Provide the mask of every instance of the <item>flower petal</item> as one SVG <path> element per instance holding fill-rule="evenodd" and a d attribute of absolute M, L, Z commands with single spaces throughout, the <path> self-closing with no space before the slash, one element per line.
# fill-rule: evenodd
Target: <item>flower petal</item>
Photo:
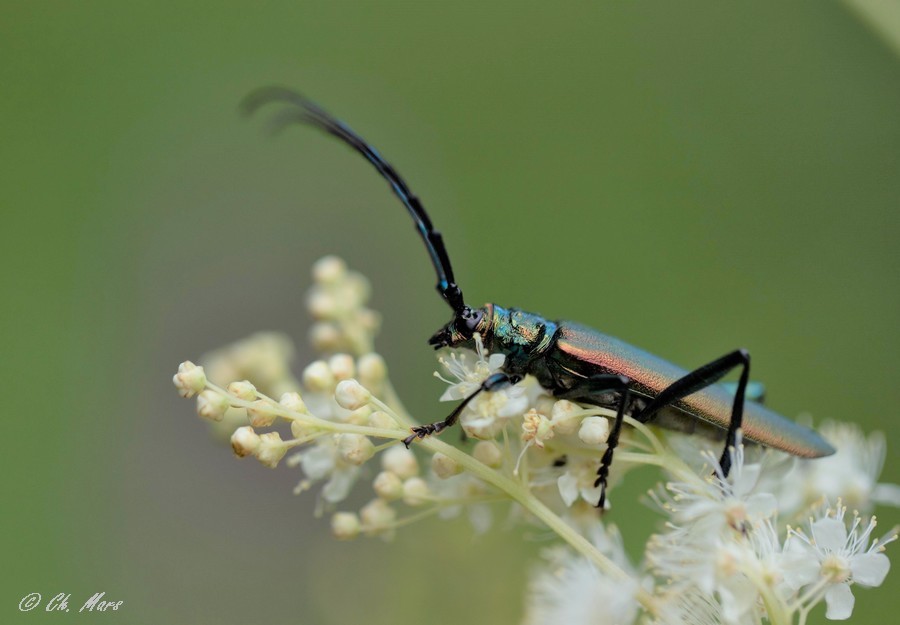
<path fill-rule="evenodd" d="M 345 499 L 349 493 L 355 481 L 359 471 L 359 467 L 355 466 L 352 466 L 335 470 L 332 474 L 331 478 L 324 486 L 322 490 L 322 497 L 330 503 L 336 503 Z"/>
<path fill-rule="evenodd" d="M 566 506 L 570 507 L 579 496 L 578 481 L 575 475 L 568 471 L 558 478 L 557 483 L 560 494 Z"/>
<path fill-rule="evenodd" d="M 863 586 L 874 587 L 880 586 L 887 574 L 890 568 L 890 562 L 887 556 L 882 553 L 865 553 L 851 557 L 850 564 L 853 581 Z"/>
<path fill-rule="evenodd" d="M 500 369 L 503 365 L 505 361 L 506 357 L 503 353 L 494 353 L 489 356 L 488 363 L 488 367 L 493 371 Z"/>
<path fill-rule="evenodd" d="M 792 542 L 781 558 L 781 568 L 784 579 L 788 586 L 795 590 L 812 583 L 819 577 L 821 566 L 815 551 L 804 546 L 799 546 L 796 542 Z"/>
<path fill-rule="evenodd" d="M 323 445 L 317 445 L 317 446 L 303 452 L 301 458 L 301 466 L 306 476 L 312 480 L 317 480 L 322 479 L 331 473 L 334 468 L 334 449 Z"/>
<path fill-rule="evenodd" d="M 764 519 L 773 517 L 777 511 L 778 502 L 775 496 L 770 493 L 757 493 L 746 498 L 746 508 L 748 516 L 756 520 Z"/>
<path fill-rule="evenodd" d="M 817 549 L 821 551 L 826 551 L 837 552 L 841 550 L 845 547 L 847 538 L 847 530 L 843 521 L 832 517 L 827 517 L 818 520 L 812 523 L 811 529 Z"/>
<path fill-rule="evenodd" d="M 833 620 L 846 620 L 851 616 L 855 600 L 848 583 L 839 583 L 829 587 L 825 594 L 825 599 L 827 607 L 826 614 L 826 618 Z"/>
<path fill-rule="evenodd" d="M 900 486 L 890 483 L 879 483 L 874 488 L 872 496 L 872 500 L 876 503 L 883 505 L 889 505 L 895 507 L 900 507 Z"/>

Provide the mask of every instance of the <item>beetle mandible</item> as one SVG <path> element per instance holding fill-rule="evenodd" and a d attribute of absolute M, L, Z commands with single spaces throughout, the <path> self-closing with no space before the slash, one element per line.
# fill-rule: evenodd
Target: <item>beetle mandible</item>
<path fill-rule="evenodd" d="M 289 105 L 273 120 L 276 128 L 295 123 L 310 125 L 334 136 L 364 156 L 390 185 L 412 217 L 437 274 L 437 290 L 452 310 L 452 319 L 428 340 L 435 349 L 446 347 L 474 348 L 476 332 L 480 335 L 487 350 L 507 356 L 501 370 L 489 376 L 443 420 L 412 428 L 412 434 L 403 441 L 408 446 L 416 439 L 439 433 L 455 424 L 466 405 L 482 392 L 490 392 L 519 383 L 527 374 L 535 377 L 543 388 L 554 397 L 614 409 L 616 415 L 597 474 L 595 486 L 602 486 L 597 507 L 605 508 L 607 479 L 625 415 L 631 416 L 638 421 L 681 431 L 709 434 L 725 431 L 725 446 L 719 463 L 726 477 L 732 460 L 728 449 L 735 445 L 737 430 L 742 429 L 743 439 L 802 457 L 813 458 L 834 454 L 835 449 L 815 431 L 797 424 L 747 397 L 750 367 L 750 354 L 740 348 L 689 372 L 665 360 L 591 328 L 569 321 L 552 321 L 533 313 L 489 303 L 479 308 L 468 307 L 454 277 L 452 267 L 440 233 L 435 230 L 423 206 L 397 172 L 361 137 L 304 96 L 287 88 L 269 87 L 253 92 L 243 103 L 248 114 L 273 101 Z M 718 381 L 734 369 L 740 369 L 740 377 L 734 391 Z"/>

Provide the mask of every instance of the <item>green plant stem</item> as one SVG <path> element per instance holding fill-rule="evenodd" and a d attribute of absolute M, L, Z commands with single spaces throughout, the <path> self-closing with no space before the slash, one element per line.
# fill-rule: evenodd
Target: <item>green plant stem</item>
<path fill-rule="evenodd" d="M 656 613 L 656 604 L 651 594 L 639 586 L 635 579 L 610 559 L 599 551 L 595 546 L 540 501 L 522 484 L 490 468 L 458 449 L 435 438 L 422 439 L 418 444 L 432 452 L 439 452 L 451 458 L 474 476 L 504 492 L 546 525 L 577 551 L 596 565 L 601 572 L 615 579 L 630 582 L 635 585 L 635 598 L 650 613 Z"/>

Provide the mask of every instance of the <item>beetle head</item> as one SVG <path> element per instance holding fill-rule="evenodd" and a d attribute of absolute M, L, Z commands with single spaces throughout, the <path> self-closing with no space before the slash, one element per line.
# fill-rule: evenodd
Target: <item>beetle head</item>
<path fill-rule="evenodd" d="M 473 338 L 475 333 L 479 333 L 487 344 L 493 318 L 492 305 L 488 304 L 483 307 L 475 309 L 465 306 L 451 318 L 450 322 L 437 331 L 429 340 L 429 344 L 438 349 L 445 347 L 474 347 L 474 342 Z"/>

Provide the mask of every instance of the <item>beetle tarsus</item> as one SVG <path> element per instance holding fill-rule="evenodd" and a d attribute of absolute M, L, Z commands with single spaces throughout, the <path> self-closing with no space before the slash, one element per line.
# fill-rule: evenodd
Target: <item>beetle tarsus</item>
<path fill-rule="evenodd" d="M 441 421 L 421 426 L 413 426 L 411 430 L 413 434 L 402 440 L 407 448 L 417 438 L 421 439 L 432 434 L 437 434 L 445 429 L 454 426 L 464 408 L 480 393 L 486 391 L 491 392 L 512 385 L 516 384 L 522 380 L 523 376 L 516 374 L 508 374 L 504 372 L 496 372 L 483 381 L 480 387 L 458 404 L 448 417 Z"/>
<path fill-rule="evenodd" d="M 446 420 L 420 426 L 415 426 L 411 428 L 413 434 L 404 439 L 403 442 L 408 449 L 413 440 L 422 439 L 433 434 L 438 434 L 448 426 L 448 424 Z"/>

